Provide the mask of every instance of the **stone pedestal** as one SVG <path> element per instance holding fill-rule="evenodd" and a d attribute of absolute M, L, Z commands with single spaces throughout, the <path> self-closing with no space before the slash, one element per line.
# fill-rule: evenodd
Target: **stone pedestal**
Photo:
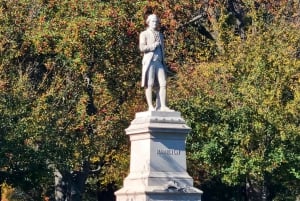
<path fill-rule="evenodd" d="M 137 113 L 135 118 L 126 130 L 126 134 L 130 136 L 131 146 L 130 172 L 124 181 L 124 187 L 115 193 L 118 201 L 201 201 L 201 197 L 202 191 L 193 187 L 193 180 L 186 171 L 186 163 L 185 140 L 190 128 L 186 125 L 179 112 L 170 112 L 149 111 Z"/>

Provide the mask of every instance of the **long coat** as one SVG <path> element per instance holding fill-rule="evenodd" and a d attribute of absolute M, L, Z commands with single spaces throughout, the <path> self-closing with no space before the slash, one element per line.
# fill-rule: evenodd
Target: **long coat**
<path fill-rule="evenodd" d="M 155 42 L 155 37 L 151 30 L 148 29 L 140 33 L 139 42 L 139 48 L 142 53 L 144 53 L 144 55 L 142 61 L 142 79 L 141 83 L 142 87 L 148 86 L 147 85 L 146 75 L 152 59 L 153 58 L 155 47 L 154 49 L 153 45 Z M 162 55 L 163 58 L 162 59 L 164 68 L 166 69 L 166 66 L 164 60 L 164 46 L 163 37 L 162 33 L 159 33 L 161 43 Z"/>

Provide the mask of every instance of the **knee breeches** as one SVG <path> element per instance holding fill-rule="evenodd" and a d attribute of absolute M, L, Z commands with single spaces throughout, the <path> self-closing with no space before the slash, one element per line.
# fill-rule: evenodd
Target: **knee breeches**
<path fill-rule="evenodd" d="M 162 87 L 166 87 L 166 76 L 164 67 L 161 61 L 151 61 L 149 68 L 147 72 L 147 87 L 153 87 L 154 85 L 157 86 Z"/>

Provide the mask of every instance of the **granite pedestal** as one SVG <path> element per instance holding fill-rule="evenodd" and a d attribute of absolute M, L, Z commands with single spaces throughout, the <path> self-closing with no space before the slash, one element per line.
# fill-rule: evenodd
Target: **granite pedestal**
<path fill-rule="evenodd" d="M 135 118 L 126 130 L 126 134 L 130 137 L 131 144 L 130 173 L 125 179 L 123 188 L 115 192 L 118 201 L 201 201 L 202 191 L 193 187 L 193 180 L 188 174 L 186 170 L 186 163 L 185 140 L 190 128 L 186 125 L 179 112 L 170 112 L 149 111 L 137 113 Z"/>

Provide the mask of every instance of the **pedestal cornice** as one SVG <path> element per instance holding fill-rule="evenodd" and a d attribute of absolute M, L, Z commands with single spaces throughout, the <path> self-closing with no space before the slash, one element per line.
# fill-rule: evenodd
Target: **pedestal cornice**
<path fill-rule="evenodd" d="M 131 123 L 131 124 L 126 130 L 126 134 L 128 135 L 146 133 L 174 133 L 174 131 L 177 133 L 187 134 L 190 130 L 190 129 L 186 124 L 184 120 L 181 116 L 180 112 L 170 112 L 150 111 L 145 111 L 147 112 L 142 112 L 136 113 L 135 118 Z"/>

